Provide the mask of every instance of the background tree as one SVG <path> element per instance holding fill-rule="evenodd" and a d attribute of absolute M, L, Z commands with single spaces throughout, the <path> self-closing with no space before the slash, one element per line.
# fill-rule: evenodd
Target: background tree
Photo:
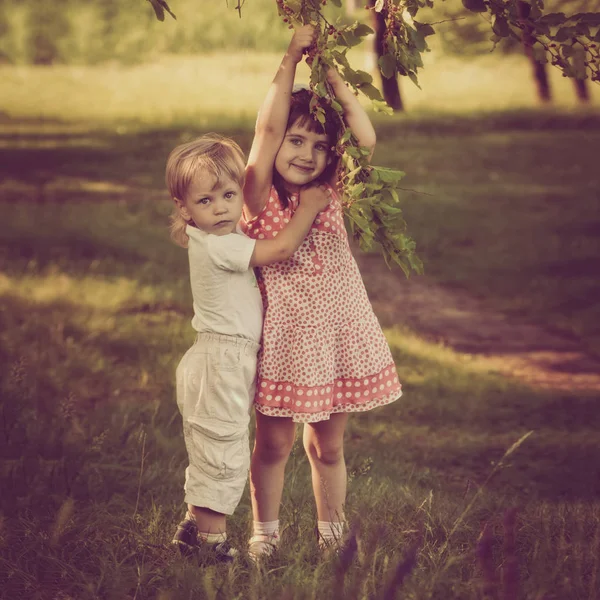
<path fill-rule="evenodd" d="M 531 5 L 525 1 L 517 4 L 523 23 L 522 36 L 498 36 L 495 32 L 491 37 L 492 19 L 480 3 L 457 0 L 447 0 L 442 2 L 436 2 L 434 8 L 423 11 L 429 20 L 444 23 L 436 29 L 442 47 L 446 52 L 461 55 L 483 54 L 489 52 L 493 41 L 495 50 L 503 54 L 510 54 L 524 52 L 531 64 L 531 71 L 538 99 L 542 104 L 552 102 L 552 92 L 548 69 L 548 58 L 552 56 L 547 51 L 537 40 L 535 28 L 531 19 Z M 587 0 L 548 0 L 544 3 L 546 18 L 550 20 L 572 17 L 590 10 L 597 12 L 600 8 L 600 2 L 591 2 Z M 576 94 L 580 102 L 587 102 L 589 98 L 588 84 L 590 71 L 586 79 L 586 49 L 577 42 L 574 46 L 573 55 L 569 60 L 574 71 L 573 82 Z M 586 33 L 586 26 L 575 26 L 574 33 Z M 588 22 L 593 22 L 593 13 L 587 12 Z M 592 37 L 596 26 L 592 26 L 588 28 Z M 478 8 L 480 12 L 471 10 L 467 7 Z M 588 38 L 588 45 L 594 42 Z M 543 23 L 540 30 L 543 31 Z"/>

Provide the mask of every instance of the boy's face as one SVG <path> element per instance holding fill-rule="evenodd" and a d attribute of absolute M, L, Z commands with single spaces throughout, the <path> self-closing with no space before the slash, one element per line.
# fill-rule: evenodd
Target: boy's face
<path fill-rule="evenodd" d="M 275 168 L 287 184 L 296 187 L 308 184 L 320 176 L 330 162 L 328 135 L 310 131 L 304 127 L 295 123 L 286 132 L 282 143 L 275 160 Z"/>
<path fill-rule="evenodd" d="M 192 180 L 183 201 L 176 201 L 181 214 L 186 221 L 192 220 L 198 228 L 208 233 L 221 236 L 234 232 L 241 217 L 243 202 L 243 195 L 242 190 L 237 182 L 230 179 L 223 179 L 218 182 L 214 175 L 199 171 Z"/>

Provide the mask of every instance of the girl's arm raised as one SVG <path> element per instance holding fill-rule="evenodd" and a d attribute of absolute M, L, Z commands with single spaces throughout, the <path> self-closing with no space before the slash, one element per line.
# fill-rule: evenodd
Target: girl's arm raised
<path fill-rule="evenodd" d="M 307 25 L 296 30 L 268 92 L 259 113 L 255 129 L 255 135 L 247 163 L 244 195 L 247 217 L 251 218 L 260 214 L 266 203 L 272 182 L 272 173 L 274 161 L 285 134 L 289 112 L 291 94 L 297 65 L 302 59 L 304 51 L 312 45 L 316 37 L 316 32 L 313 26 Z"/>
<path fill-rule="evenodd" d="M 372 124 L 366 112 L 350 88 L 349 89 L 335 68 L 329 68 L 327 72 L 327 77 L 328 83 L 332 86 L 336 99 L 342 105 L 345 119 L 354 135 L 357 139 L 360 146 L 367 147 L 370 151 L 368 158 L 370 162 L 376 145 L 376 135 Z"/>

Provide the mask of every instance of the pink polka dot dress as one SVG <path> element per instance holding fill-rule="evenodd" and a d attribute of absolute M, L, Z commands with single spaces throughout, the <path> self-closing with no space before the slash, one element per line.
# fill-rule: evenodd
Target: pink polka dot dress
<path fill-rule="evenodd" d="M 344 224 L 341 204 L 335 192 L 329 207 L 319 214 L 303 243 L 290 259 L 258 269 L 258 279 L 265 309 L 262 344 L 259 356 L 255 408 L 265 415 L 290 417 L 296 422 L 315 422 L 328 419 L 332 413 L 363 411 L 392 402 L 401 396 L 401 387 L 390 350 L 370 303 L 357 265 L 351 253 Z M 244 224 L 244 231 L 254 239 L 273 239 L 289 222 L 298 204 L 298 196 L 291 196 L 288 208 L 282 208 L 276 190 L 272 188 L 267 204 L 261 214 Z"/>

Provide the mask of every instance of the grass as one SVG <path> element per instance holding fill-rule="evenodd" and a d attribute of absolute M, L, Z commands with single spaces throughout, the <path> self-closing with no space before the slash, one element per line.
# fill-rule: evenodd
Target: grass
<path fill-rule="evenodd" d="M 143 117 L 132 123 L 135 107 L 104 112 L 94 104 L 95 87 L 90 87 L 88 116 L 81 87 L 71 104 L 60 106 L 51 84 L 53 72 L 60 88 L 64 70 L 45 71 L 41 95 L 18 103 L 11 83 L 1 109 L 9 115 L 0 126 L 0 266 L 1 480 L 0 511 L 0 597 L 33 599 L 348 598 L 477 599 L 481 598 L 596 599 L 599 590 L 600 504 L 597 397 L 576 393 L 531 390 L 496 374 L 494 361 L 455 352 L 398 325 L 385 330 L 405 389 L 401 402 L 351 418 L 345 442 L 349 473 L 348 515 L 358 529 L 358 548 L 351 562 L 321 559 L 314 538 L 315 515 L 306 461 L 298 441 L 288 466 L 282 514 L 284 545 L 280 556 L 257 571 L 243 561 L 231 567 L 210 564 L 206 556 L 183 562 L 167 546 L 182 511 L 182 483 L 186 457 L 173 390 L 174 367 L 192 339 L 186 255 L 167 240 L 166 221 L 170 208 L 162 183 L 165 156 L 175 144 L 217 124 L 249 148 L 252 121 L 245 115 L 227 120 L 218 104 L 206 112 L 217 120 L 191 122 L 202 110 L 192 102 L 166 110 L 139 108 Z M 402 199 L 406 216 L 432 279 L 465 289 L 515 317 L 549 324 L 598 349 L 598 311 L 591 299 L 597 289 L 598 223 L 595 158 L 600 144 L 599 119 L 594 113 L 520 110 L 482 114 L 441 113 L 376 120 L 379 141 L 376 163 L 401 167 L 408 173 L 404 185 L 433 195 L 406 193 Z M 231 540 L 243 547 L 250 528 L 248 492 L 230 523 Z M 532 434 L 506 457 L 507 450 L 531 430 Z M 82 81 L 89 82 L 98 71 L 82 71 Z M 240 95 L 222 96 L 235 107 Z M 132 71 L 128 73 L 133 88 L 139 84 Z"/>

